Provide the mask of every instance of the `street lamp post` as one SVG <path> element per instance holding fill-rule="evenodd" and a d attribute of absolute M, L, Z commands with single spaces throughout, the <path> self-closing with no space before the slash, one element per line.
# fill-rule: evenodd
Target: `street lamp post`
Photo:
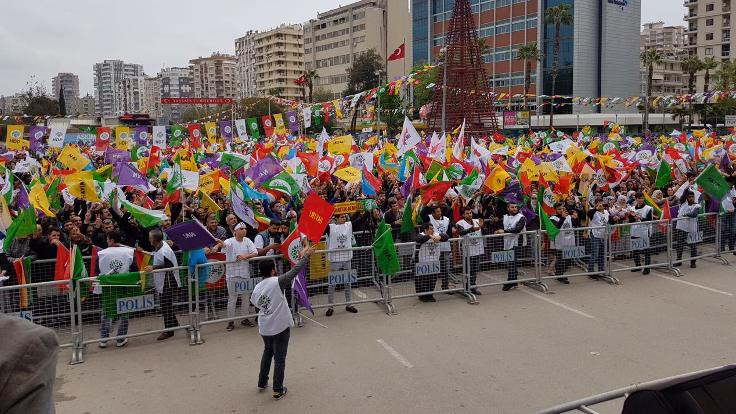
<path fill-rule="evenodd" d="M 440 51 L 443 56 L 443 84 L 442 107 L 442 128 L 443 138 L 446 131 L 446 110 L 447 88 L 447 47 L 443 47 Z"/>
<path fill-rule="evenodd" d="M 381 96 L 380 92 L 381 84 L 381 71 L 379 70 L 374 73 L 378 76 L 378 86 L 379 90 L 377 94 L 377 100 L 376 121 L 377 121 L 376 126 L 376 131 L 378 135 L 379 139 L 380 139 L 381 135 L 380 136 L 381 110 L 381 102 L 380 100 Z"/>

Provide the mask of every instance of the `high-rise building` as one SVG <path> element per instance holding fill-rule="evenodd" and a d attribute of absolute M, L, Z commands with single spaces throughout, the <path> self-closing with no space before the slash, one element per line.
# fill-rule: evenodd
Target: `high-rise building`
<path fill-rule="evenodd" d="M 96 113 L 95 104 L 95 99 L 93 95 L 87 94 L 86 96 L 79 98 L 74 99 L 71 106 L 67 108 L 67 113 L 69 114 L 78 116 L 83 115 L 93 115 Z"/>
<path fill-rule="evenodd" d="M 194 97 L 198 97 L 213 98 L 217 97 L 224 98 L 233 98 L 237 97 L 235 76 L 237 59 L 233 55 L 223 54 L 217 52 L 208 57 L 200 57 L 189 61 L 193 77 Z"/>
<path fill-rule="evenodd" d="M 246 97 L 272 95 L 278 94 L 281 98 L 294 99 L 302 99 L 302 88 L 294 83 L 304 72 L 304 45 L 303 30 L 301 25 L 283 25 L 264 32 L 250 31 L 243 37 L 236 39 L 235 43 L 238 62 L 238 83 L 241 97 Z"/>
<path fill-rule="evenodd" d="M 662 21 L 642 24 L 640 52 L 652 49 L 657 50 L 662 57 L 662 63 L 653 66 L 652 96 L 680 94 L 686 89 L 686 76 L 683 76 L 682 60 L 688 55 L 684 47 L 685 43 L 684 26 L 665 26 Z M 646 94 L 647 85 L 648 69 L 645 65 L 641 64 L 641 95 Z"/>
<path fill-rule="evenodd" d="M 79 80 L 78 76 L 72 73 L 59 73 L 52 78 L 52 90 L 54 99 L 59 99 L 60 91 L 63 87 L 64 93 L 64 99 L 66 104 L 67 112 L 74 104 L 75 100 L 79 98 Z"/>
<path fill-rule="evenodd" d="M 100 63 L 96 63 L 93 67 L 94 83 L 96 107 L 96 114 L 106 116 L 113 116 L 116 112 L 116 102 L 121 102 L 123 98 L 117 95 L 118 88 L 117 84 L 124 79 L 132 77 L 142 77 L 144 74 L 142 65 L 126 63 L 120 60 L 106 60 Z"/>
<path fill-rule="evenodd" d="M 637 96 L 640 90 L 639 55 L 638 49 L 641 0 L 471 0 L 471 6 L 484 52 L 483 57 L 491 88 L 496 93 L 505 93 L 509 96 L 523 93 L 525 62 L 518 58 L 519 47 L 536 42 L 544 57 L 542 62 L 532 62 L 532 84 L 530 93 L 553 95 L 552 84 L 555 26 L 544 22 L 544 14 L 547 9 L 562 4 L 568 4 L 574 19 L 574 24 L 561 26 L 559 67 L 554 94 L 565 96 Z M 454 0 L 412 0 L 413 63 L 427 62 L 435 63 L 445 41 L 454 6 Z M 587 111 L 601 108 L 564 105 L 554 112 Z M 512 100 L 512 106 L 519 106 L 521 98 Z"/>
<path fill-rule="evenodd" d="M 144 78 L 144 96 L 142 112 L 149 115 L 150 118 L 158 119 L 160 123 L 162 105 L 161 104 L 161 95 L 160 78 L 159 76 L 151 77 L 148 76 Z"/>
<path fill-rule="evenodd" d="M 372 49 L 385 59 L 387 55 L 387 0 L 362 0 L 357 2 L 318 14 L 316 18 L 304 24 L 304 53 L 305 67 L 306 71 L 315 70 L 318 76 L 314 83 L 314 89 L 323 89 L 332 93 L 334 99 L 340 97 L 347 87 L 348 79 L 347 71 L 356 57 L 367 50 Z M 391 39 L 392 45 L 391 51 L 401 43 L 402 39 Z M 403 0 L 392 0 L 399 3 Z"/>
<path fill-rule="evenodd" d="M 5 115 L 17 115 L 22 114 L 27 105 L 27 102 L 24 93 L 17 93 L 10 96 L 0 96 L 0 114 Z"/>
<path fill-rule="evenodd" d="M 179 122 L 183 113 L 192 106 L 179 104 L 167 105 L 160 105 L 160 98 L 189 98 L 194 97 L 194 92 L 192 72 L 191 68 L 187 67 L 172 67 L 162 69 L 158 75 L 159 89 L 159 96 L 158 100 L 160 109 L 159 122 L 163 124 L 171 122 Z"/>
<path fill-rule="evenodd" d="M 684 4 L 687 9 L 685 17 L 687 28 L 685 32 L 688 41 L 686 45 L 689 55 L 696 56 L 702 60 L 713 58 L 716 62 L 728 61 L 731 57 L 730 50 L 735 47 L 731 36 L 731 23 L 735 18 L 731 0 L 685 0 Z M 703 92 L 704 86 L 704 70 L 698 74 L 696 81 L 696 92 Z M 713 89 L 712 84 L 708 89 Z"/>
<path fill-rule="evenodd" d="M 235 50 L 237 59 L 236 72 L 236 81 L 238 85 L 238 94 L 240 98 L 251 97 L 257 96 L 256 69 L 255 36 L 259 31 L 250 30 L 242 37 L 235 39 Z"/>
<path fill-rule="evenodd" d="M 145 82 L 145 76 L 130 76 L 118 81 L 115 85 L 115 115 L 119 116 L 125 114 L 136 114 L 144 112 Z"/>

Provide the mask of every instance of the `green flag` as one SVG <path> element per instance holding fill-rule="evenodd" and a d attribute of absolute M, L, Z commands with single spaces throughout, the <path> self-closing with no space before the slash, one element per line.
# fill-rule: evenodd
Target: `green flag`
<path fill-rule="evenodd" d="M 219 166 L 229 166 L 232 172 L 234 172 L 248 164 L 248 158 L 242 155 L 228 152 L 223 152 L 219 162 Z"/>
<path fill-rule="evenodd" d="M 402 221 L 400 229 L 401 234 L 409 233 L 415 228 L 414 224 L 412 220 L 412 198 L 413 197 L 409 196 L 406 201 L 403 212 L 402 217 Z"/>
<path fill-rule="evenodd" d="M 722 200 L 723 198 L 729 190 L 729 185 L 713 164 L 710 164 L 694 181 L 703 188 L 705 192 L 715 199 Z"/>
<path fill-rule="evenodd" d="M 182 141 L 184 137 L 185 131 L 184 126 L 180 125 L 172 125 L 171 128 L 171 134 L 169 143 L 171 147 L 177 147 L 182 145 Z"/>
<path fill-rule="evenodd" d="M 378 226 L 375 238 L 372 245 L 377 265 L 384 274 L 391 276 L 395 275 L 400 269 L 396 247 L 394 243 L 391 228 L 382 220 Z"/>
<path fill-rule="evenodd" d="M 9 249 L 14 239 L 31 235 L 35 233 L 37 229 L 36 226 L 36 217 L 34 208 L 30 207 L 21 212 L 12 222 L 8 228 L 3 243 L 3 251 L 7 252 Z"/>
<path fill-rule="evenodd" d="M 554 241 L 559 233 L 560 233 L 560 229 L 555 226 L 550 219 L 548 215 L 541 204 L 543 199 L 544 193 L 544 188 L 540 187 L 538 199 L 537 203 L 537 207 L 541 226 L 545 231 L 546 229 L 549 240 Z"/>
<path fill-rule="evenodd" d="M 655 187 L 660 189 L 665 187 L 672 179 L 671 172 L 671 168 L 669 164 L 664 160 L 662 160 L 658 169 L 655 181 Z"/>
<path fill-rule="evenodd" d="M 258 122 L 256 118 L 248 118 L 247 120 L 248 132 L 251 138 L 256 138 L 256 139 L 260 137 L 260 132 Z"/>
<path fill-rule="evenodd" d="M 168 217 L 163 211 L 147 209 L 143 207 L 135 205 L 125 200 L 121 200 L 121 205 L 125 207 L 126 209 L 142 227 L 147 228 L 153 227 L 158 225 L 163 221 L 168 219 Z"/>
<path fill-rule="evenodd" d="M 61 199 L 59 196 L 58 187 L 61 182 L 61 178 L 57 177 L 52 183 L 49 187 L 47 191 L 47 195 L 49 200 L 51 209 L 56 211 L 62 209 Z"/>
<path fill-rule="evenodd" d="M 117 300 L 123 298 L 141 296 L 140 280 L 141 282 L 140 272 L 131 272 L 128 273 L 100 275 L 97 279 L 102 288 L 102 294 L 103 312 L 107 318 L 113 318 L 118 316 L 117 309 Z"/>
<path fill-rule="evenodd" d="M 182 187 L 183 183 L 183 179 L 181 171 L 181 164 L 177 161 L 172 168 L 171 173 L 171 177 L 168 177 L 166 189 L 166 193 L 170 196 L 177 190 Z"/>
<path fill-rule="evenodd" d="M 435 160 L 433 160 L 430 165 L 425 175 L 428 182 L 432 180 L 433 178 L 439 174 L 442 174 L 443 170 L 442 164 Z"/>
<path fill-rule="evenodd" d="M 300 189 L 298 184 L 291 175 L 285 171 L 281 172 L 267 181 L 261 186 L 265 188 L 282 192 L 294 197 L 299 194 Z"/>

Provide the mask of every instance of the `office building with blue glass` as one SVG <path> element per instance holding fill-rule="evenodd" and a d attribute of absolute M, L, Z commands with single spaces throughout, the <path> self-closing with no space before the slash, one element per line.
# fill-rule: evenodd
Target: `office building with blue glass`
<path fill-rule="evenodd" d="M 543 22 L 545 10 L 563 3 L 570 5 L 575 24 L 562 27 L 556 95 L 589 97 L 608 96 L 638 96 L 640 92 L 639 53 L 641 9 L 641 0 L 471 0 L 471 7 L 483 48 L 486 72 L 492 91 L 514 95 L 523 93 L 525 62 L 518 58 L 518 49 L 524 45 L 535 41 L 544 55 L 542 63 L 533 62 L 532 86 L 530 92 L 539 95 L 553 95 L 551 78 L 555 30 L 554 25 Z M 444 42 L 444 33 L 448 31 L 455 0 L 412 0 L 413 60 L 415 64 L 421 62 L 435 62 Z M 583 113 L 600 111 L 601 107 L 564 105 L 555 110 L 556 113 Z M 520 107 L 521 99 L 512 100 L 512 107 Z M 616 111 L 626 111 L 622 106 Z M 637 108 L 627 108 L 633 112 Z"/>

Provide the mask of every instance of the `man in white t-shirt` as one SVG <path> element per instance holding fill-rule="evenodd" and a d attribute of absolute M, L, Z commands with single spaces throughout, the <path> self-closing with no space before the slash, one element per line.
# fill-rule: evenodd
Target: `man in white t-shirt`
<path fill-rule="evenodd" d="M 258 251 L 252 241 L 245 236 L 247 231 L 245 223 L 239 222 L 234 229 L 235 236 L 219 243 L 214 247 L 214 250 L 221 248 L 226 256 L 226 282 L 228 293 L 227 310 L 229 321 L 226 329 L 231 332 L 234 328 L 234 321 L 237 305 L 238 296 L 241 298 L 241 316 L 245 316 L 248 302 L 245 296 L 247 292 L 237 290 L 238 282 L 250 278 L 250 264 L 248 260 L 254 257 L 258 256 Z M 245 326 L 252 326 L 252 322 L 246 318 L 240 323 Z"/>
<path fill-rule="evenodd" d="M 327 243 L 327 250 L 339 250 L 326 254 L 330 264 L 330 271 L 333 272 L 343 271 L 352 269 L 352 263 L 353 251 L 345 249 L 351 249 L 353 234 L 352 223 L 347 221 L 347 214 L 342 214 L 337 216 L 336 223 L 331 223 L 326 227 Z M 328 303 L 331 305 L 334 303 L 335 284 L 328 284 Z M 351 283 L 344 283 L 345 299 L 346 303 L 351 301 Z M 345 309 L 351 313 L 357 313 L 358 311 L 353 305 L 347 305 Z M 330 306 L 326 312 L 326 316 L 332 316 L 334 312 L 333 306 Z"/>

